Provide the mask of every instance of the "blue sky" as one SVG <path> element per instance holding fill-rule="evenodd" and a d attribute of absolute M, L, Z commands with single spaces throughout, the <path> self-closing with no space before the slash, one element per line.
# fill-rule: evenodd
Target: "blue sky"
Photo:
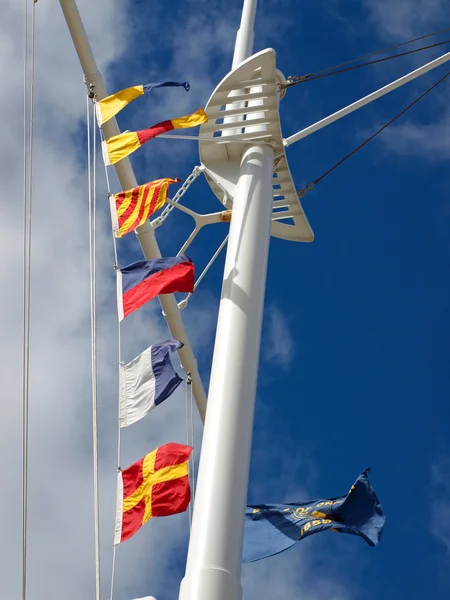
<path fill-rule="evenodd" d="M 307 540 L 277 558 L 244 567 L 244 581 L 247 586 L 265 570 L 296 569 L 306 559 L 309 569 L 296 582 L 299 595 L 309 593 L 323 577 L 335 577 L 343 587 L 366 599 L 422 598 L 426 593 L 440 598 L 449 593 L 450 583 L 447 572 L 449 540 L 445 516 L 448 512 L 448 354 L 450 290 L 446 273 L 450 253 L 448 183 L 449 133 L 445 83 L 393 127 L 318 185 L 302 202 L 315 234 L 315 242 L 306 246 L 273 239 L 271 243 L 249 495 L 251 502 L 278 502 L 343 494 L 363 467 L 372 467 L 372 481 L 388 517 L 384 538 L 377 548 L 371 549 L 359 539 L 325 534 Z M 443 26 L 445 3 L 434 3 L 427 18 L 412 18 L 426 3 L 399 3 L 397 12 L 366 2 L 279 3 L 261 0 L 257 17 L 255 51 L 270 45 L 277 50 L 277 66 L 287 75 L 308 73 Z M 211 39 L 211 20 L 219 18 L 214 6 L 205 9 L 205 41 L 210 53 L 196 62 L 202 51 L 189 14 L 193 4 L 164 3 L 172 16 L 169 30 L 152 27 L 147 43 L 140 35 L 108 74 L 110 89 L 134 82 L 176 77 L 190 79 L 193 92 L 171 91 L 156 100 L 168 119 L 176 114 L 170 106 L 176 95 L 188 112 L 206 101 L 209 91 L 204 81 L 219 82 L 231 64 L 233 32 L 238 26 L 240 0 L 230 1 L 227 28 L 218 42 Z M 444 66 L 414 83 L 291 147 L 287 155 L 298 188 L 317 177 L 446 72 Z M 285 136 L 291 134 L 437 55 L 432 51 L 410 59 L 404 59 L 289 89 L 280 109 Z M 157 176 L 186 176 L 196 160 L 196 148 L 186 148 L 187 142 L 157 142 L 132 160 L 141 179 L 154 170 L 147 157 L 185 143 L 181 160 L 167 160 Z M 212 313 L 217 309 L 224 256 L 220 257 L 197 294 Z M 122 127 L 154 122 L 151 97 L 118 118 Z M 209 230 L 192 248 L 192 257 L 203 265 L 224 233 Z M 183 239 L 184 221 L 174 216 L 169 238 L 162 227 L 156 234 L 165 254 L 173 247 L 172 231 Z M 200 208 L 210 206 L 211 196 L 206 185 L 198 183 L 186 197 L 187 204 Z M 129 10 L 133 26 L 145 29 L 154 14 L 138 1 Z M 198 347 L 206 387 L 212 345 L 199 342 Z M 172 42 L 181 47 L 186 43 L 192 63 L 173 60 Z M 184 556 L 180 552 L 172 562 L 181 578 Z M 176 590 L 165 594 L 162 587 L 157 598 L 176 597 Z M 163 23 L 160 11 L 155 21 Z"/>
<path fill-rule="evenodd" d="M 243 567 L 244 599 L 287 598 L 342 600 L 447 597 L 449 593 L 450 511 L 450 470 L 448 353 L 450 292 L 448 281 L 450 208 L 449 197 L 450 118 L 447 83 L 436 89 L 393 126 L 329 176 L 302 200 L 316 238 L 312 245 L 271 240 L 248 502 L 282 502 L 344 494 L 362 469 L 372 467 L 371 480 L 388 517 L 381 545 L 371 549 L 357 537 L 327 533 L 310 537 L 282 555 Z M 30 599 L 93 597 L 92 510 L 89 324 L 86 217 L 85 98 L 79 67 L 58 7 L 38 2 L 35 213 L 30 446 Z M 224 15 L 222 3 L 168 0 L 164 2 L 80 0 L 80 11 L 109 90 L 167 78 L 191 81 L 191 89 L 156 90 L 119 114 L 119 127 L 132 130 L 194 111 L 205 104 L 215 86 L 229 70 L 242 0 L 229 0 Z M 286 76 L 308 73 L 444 27 L 449 0 L 321 0 L 312 4 L 289 0 L 259 0 L 254 50 L 275 47 L 278 67 Z M 115 505 L 117 335 L 110 227 L 101 168 L 99 172 L 99 382 L 103 597 L 107 599 Z M 5 396 L 16 398 L 0 425 L 0 449 L 9 459 L 4 485 L 12 494 L 0 499 L 0 511 L 8 511 L 0 581 L 4 600 L 17 599 L 20 570 L 20 443 L 20 278 L 13 292 L 0 300 L 3 338 L 0 354 L 5 371 Z M 175 600 L 184 570 L 188 529 L 186 514 L 150 523 L 117 551 L 116 600 L 154 595 L 158 600 Z M 287 158 L 298 188 L 315 179 L 445 73 L 445 66 L 290 147 Z M 3 199 L 21 194 L 20 114 L 14 101 L 21 93 L 21 14 L 5 2 L 6 31 L 0 43 L 0 60 L 17 95 L 0 97 L 8 153 L 0 166 L 3 218 L 0 231 L 9 258 L 1 266 L 3 279 L 12 282 L 20 271 L 20 205 Z M 285 137 L 439 55 L 434 50 L 289 89 L 280 109 Z M 207 388 L 225 253 L 220 255 L 183 314 Z M 122 464 L 126 466 L 165 441 L 185 441 L 182 390 L 151 415 L 122 434 Z M 139 183 L 164 176 L 186 178 L 198 161 L 196 143 L 156 139 L 131 156 Z M 123 359 L 127 360 L 168 335 L 156 301 L 128 318 L 123 327 Z M 163 255 L 176 254 L 193 224 L 176 210 L 156 233 Z M 222 239 L 227 227 L 219 224 L 202 232 L 190 250 L 199 273 Z M 185 204 L 203 213 L 221 209 L 201 178 L 185 196 Z M 118 245 L 121 265 L 142 257 L 137 241 L 130 235 Z M 64 501 L 51 488 L 55 481 L 64 482 Z M 202 432 L 196 421 L 197 457 Z M 58 94 L 52 91 L 58 74 Z"/>

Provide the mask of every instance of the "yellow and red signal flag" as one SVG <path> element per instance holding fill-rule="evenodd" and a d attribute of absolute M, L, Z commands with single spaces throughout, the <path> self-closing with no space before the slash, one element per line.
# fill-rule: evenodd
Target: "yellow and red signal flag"
<path fill-rule="evenodd" d="M 174 443 L 169 443 L 158 448 L 126 469 L 119 472 L 118 497 L 116 516 L 115 539 L 113 543 L 117 544 L 126 540 L 133 536 L 145 522 L 154 517 L 168 516 L 185 511 L 190 501 L 190 490 L 188 474 L 188 462 L 192 451 L 192 447 Z"/>
<path fill-rule="evenodd" d="M 199 108 L 195 113 L 159 123 L 147 129 L 134 132 L 126 132 L 110 138 L 102 142 L 103 158 L 106 165 L 112 165 L 116 163 L 138 149 L 147 142 L 161 134 L 177 129 L 194 127 L 208 121 L 208 117 L 203 109 Z"/>
<path fill-rule="evenodd" d="M 113 117 L 132 101 L 155 88 L 168 87 L 184 87 L 188 92 L 190 88 L 189 82 L 181 82 L 165 81 L 167 82 L 148 83 L 150 84 L 132 86 L 119 91 L 99 101 L 95 104 L 98 124 L 100 126 Z"/>
<path fill-rule="evenodd" d="M 167 199 L 169 185 L 175 183 L 179 183 L 181 179 L 174 179 L 166 178 L 153 181 L 137 187 L 110 196 L 110 206 L 114 237 L 119 238 L 141 226 L 152 214 L 164 206 Z"/>

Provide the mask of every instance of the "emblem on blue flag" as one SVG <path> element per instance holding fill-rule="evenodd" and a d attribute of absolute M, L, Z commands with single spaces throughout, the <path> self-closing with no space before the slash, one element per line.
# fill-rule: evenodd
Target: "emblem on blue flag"
<path fill-rule="evenodd" d="M 246 508 L 243 554 L 242 563 L 253 562 L 277 554 L 289 548 L 298 541 L 321 531 L 330 530 L 360 536 L 371 546 L 375 546 L 379 541 L 385 524 L 385 515 L 376 494 L 369 481 L 367 469 L 361 473 L 346 496 L 324 500 L 314 500 L 296 503 L 251 505 Z"/>

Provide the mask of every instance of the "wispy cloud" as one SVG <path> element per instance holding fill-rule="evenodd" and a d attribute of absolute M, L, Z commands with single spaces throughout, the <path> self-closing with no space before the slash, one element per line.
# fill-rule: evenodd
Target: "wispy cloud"
<path fill-rule="evenodd" d="M 408 156 L 413 155 L 423 157 L 431 161 L 447 161 L 450 155 L 450 111 L 446 108 L 440 117 L 433 122 L 425 123 L 416 123 L 412 121 L 401 123 L 385 131 L 382 139 L 387 149 L 399 155 Z"/>
<path fill-rule="evenodd" d="M 266 310 L 266 322 L 263 346 L 263 358 L 267 361 L 277 366 L 288 368 L 291 364 L 295 355 L 295 346 L 290 327 L 289 318 L 273 305 Z"/>
<path fill-rule="evenodd" d="M 379 142 L 383 143 L 387 150 L 399 155 L 419 156 L 432 161 L 447 160 L 450 152 L 450 111 L 448 107 L 449 82 L 446 80 L 435 90 L 425 98 L 397 123 L 390 126 L 380 137 Z M 369 22 L 381 38 L 390 42 L 400 42 L 436 31 L 442 28 L 442 17 L 448 8 L 448 2 L 444 0 L 397 0 L 393 3 L 389 0 L 364 0 Z M 407 86 L 410 101 L 427 88 L 423 81 L 419 80 L 415 84 Z M 444 74 L 445 66 L 426 78 L 429 86 Z M 414 68 L 426 62 L 421 56 L 414 56 L 409 64 Z M 429 117 L 423 120 L 423 110 Z M 431 42 L 438 38 L 431 38 Z M 422 116 L 420 121 L 418 115 Z"/>
<path fill-rule="evenodd" d="M 417 37 L 442 28 L 442 18 L 448 8 L 448 3 L 444 0 L 397 0 L 393 2 L 389 0 L 364 0 L 363 4 L 365 5 L 368 11 L 370 21 L 377 27 L 379 32 L 383 37 L 388 38 L 408 39 L 410 37 Z"/>

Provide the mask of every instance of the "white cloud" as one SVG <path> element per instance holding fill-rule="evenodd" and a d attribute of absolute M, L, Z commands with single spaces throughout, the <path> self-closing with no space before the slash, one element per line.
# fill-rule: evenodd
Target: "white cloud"
<path fill-rule="evenodd" d="M 442 115 L 434 121 L 427 123 L 415 123 L 411 121 L 405 123 L 401 123 L 386 130 L 383 136 L 383 142 L 390 151 L 402 155 L 409 156 L 413 155 L 426 158 L 431 161 L 447 161 L 450 155 L 450 111 L 445 109 Z"/>
<path fill-rule="evenodd" d="M 289 318 L 274 306 L 270 306 L 266 311 L 266 323 L 263 344 L 263 356 L 265 360 L 275 365 L 286 368 L 290 366 L 294 357 L 294 341 L 290 329 Z"/>
<path fill-rule="evenodd" d="M 387 38 L 395 38 L 403 41 L 413 37 L 417 37 L 442 28 L 442 15 L 445 14 L 448 5 L 446 0 L 397 0 L 393 2 L 390 0 L 364 0 L 364 4 L 368 11 L 370 21 L 375 24 L 382 35 Z"/>
<path fill-rule="evenodd" d="M 392 125 L 380 136 L 379 141 L 385 145 L 388 150 L 400 155 L 419 156 L 432 161 L 447 160 L 450 152 L 450 112 L 448 108 L 448 81 L 446 80 L 437 89 L 433 91 L 408 113 L 400 118 L 399 122 Z M 368 13 L 369 22 L 374 25 L 380 37 L 391 42 L 400 42 L 442 29 L 442 17 L 448 5 L 447 0 L 397 0 L 393 2 L 389 0 L 363 0 Z M 406 86 L 408 96 L 404 90 L 405 105 L 443 75 L 443 67 L 427 77 L 428 85 L 420 80 Z M 415 68 L 434 57 L 428 53 L 425 60 L 422 55 L 413 55 L 409 63 L 411 68 Z M 417 122 L 417 114 L 425 110 L 430 114 L 427 121 Z M 436 41 L 441 41 L 442 37 L 426 39 L 423 44 L 430 44 Z M 438 55 L 445 51 L 438 50 Z"/>

